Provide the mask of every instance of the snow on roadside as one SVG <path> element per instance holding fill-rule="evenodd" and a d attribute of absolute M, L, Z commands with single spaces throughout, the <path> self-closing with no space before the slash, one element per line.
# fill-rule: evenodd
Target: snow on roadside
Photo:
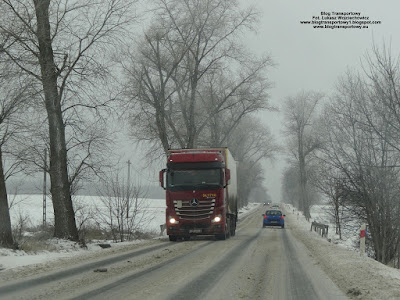
<path fill-rule="evenodd" d="M 361 257 L 359 251 L 355 249 L 351 250 L 339 244 L 335 244 L 322 237 L 317 233 L 310 230 L 311 224 L 305 220 L 304 216 L 289 205 L 285 205 L 285 208 L 288 227 L 296 238 L 302 242 L 308 249 L 315 260 L 327 274 L 348 297 L 352 299 L 400 299 L 400 270 L 389 267 L 378 262 L 368 257 Z M 322 217 L 314 212 L 314 219 Z M 322 219 L 318 220 L 323 223 Z"/>
<path fill-rule="evenodd" d="M 55 251 L 40 251 L 27 253 L 26 251 L 5 249 L 0 247 L 0 271 L 20 267 L 39 264 L 43 263 L 47 263 L 61 259 L 82 255 L 89 252 L 101 251 L 101 249 L 98 245 L 98 242 L 91 243 L 87 243 L 87 249 L 83 249 L 75 242 L 56 239 L 47 242 Z M 163 206 L 165 200 L 157 199 L 151 199 L 152 203 L 151 207 L 154 218 L 152 222 L 149 226 L 150 229 L 159 232 L 161 223 L 165 220 L 165 206 Z M 239 218 L 248 214 L 259 207 L 260 203 L 251 203 L 239 210 Z M 40 220 L 40 216 L 42 208 L 39 206 L 30 206 L 31 219 Z M 109 242 L 113 248 L 145 242 L 146 241 L 135 241 L 117 243 Z M 35 202 L 39 202 L 36 198 Z M 23 204 L 26 205 L 26 200 Z M 166 236 L 164 232 L 164 239 Z"/>
<path fill-rule="evenodd" d="M 87 248 L 82 248 L 78 243 L 70 241 L 58 239 L 53 239 L 46 242 L 53 250 L 51 251 L 44 250 L 32 252 L 28 252 L 21 250 L 15 250 L 0 248 L 0 270 L 9 269 L 31 265 L 51 262 L 63 258 L 67 258 L 91 252 L 101 251 L 103 249 L 95 242 L 87 244 Z M 140 241 L 131 241 L 133 242 L 111 243 L 113 247 L 122 247 L 127 245 L 142 242 Z"/>
<path fill-rule="evenodd" d="M 295 210 L 291 206 L 285 205 L 286 216 L 287 220 L 286 224 L 287 230 L 292 230 L 292 234 L 306 246 L 315 261 L 339 287 L 345 293 L 352 299 L 400 299 L 400 270 L 391 268 L 367 257 L 362 257 L 352 246 L 351 239 L 346 240 L 351 250 L 339 244 L 330 243 L 327 239 L 320 236 L 315 232 L 310 231 L 310 223 L 306 221 L 302 214 Z M 88 250 L 81 249 L 76 243 L 53 239 L 51 244 L 55 250 L 54 252 L 42 251 L 35 253 L 29 253 L 0 248 L 0 277 L 2 273 L 1 270 L 18 270 L 20 274 L 26 268 L 31 269 L 25 271 L 44 269 L 43 264 L 48 264 L 52 262 L 60 262 L 66 258 L 76 258 L 87 255 L 93 256 L 103 251 L 96 243 L 88 244 Z M 159 229 L 160 221 L 164 219 L 164 210 L 159 205 L 155 205 L 156 220 L 152 226 Z M 251 203 L 239 211 L 239 218 L 246 216 L 261 205 Z M 117 249 L 134 244 L 146 242 L 146 240 L 120 243 L 112 243 L 112 249 Z M 315 220 L 324 223 L 323 214 L 314 210 L 312 214 Z"/>
<path fill-rule="evenodd" d="M 238 213 L 238 217 L 240 220 L 240 218 L 245 216 L 249 214 L 262 205 L 260 204 L 262 203 L 249 203 L 248 205 L 239 209 Z"/>

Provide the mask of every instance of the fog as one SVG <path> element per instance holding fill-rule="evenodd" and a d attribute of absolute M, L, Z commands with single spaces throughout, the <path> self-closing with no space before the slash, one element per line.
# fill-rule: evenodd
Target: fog
<path fill-rule="evenodd" d="M 379 47 L 384 43 L 391 48 L 393 56 L 397 58 L 400 53 L 400 39 L 397 33 L 400 23 L 397 12 L 400 7 L 400 3 L 393 0 L 382 2 L 368 0 L 364 1 L 359 0 L 351 1 L 342 0 L 336 1 L 322 1 L 314 0 L 292 1 L 253 0 L 245 2 L 258 6 L 262 15 L 257 35 L 250 35 L 247 43 L 251 50 L 259 54 L 266 53 L 272 56 L 276 64 L 275 68 L 270 71 L 269 77 L 275 86 L 269 91 L 271 104 L 279 108 L 285 97 L 295 94 L 303 90 L 311 90 L 326 93 L 325 101 L 329 101 L 329 96 L 333 93 L 338 77 L 345 73 L 347 69 L 361 69 L 361 60 L 371 49 L 374 43 Z M 337 12 L 344 12 L 359 13 L 361 17 L 368 17 L 368 20 L 381 22 L 381 24 L 368 24 L 368 28 L 314 28 L 315 24 L 301 24 L 301 21 L 324 21 L 322 17 Z M 281 154 L 274 163 L 264 162 L 266 180 L 265 184 L 273 200 L 279 201 L 281 197 L 281 176 L 285 163 L 285 153 Z M 284 138 L 281 131 L 283 119 L 282 114 L 278 112 L 264 112 L 259 115 L 279 141 L 284 143 Z"/>

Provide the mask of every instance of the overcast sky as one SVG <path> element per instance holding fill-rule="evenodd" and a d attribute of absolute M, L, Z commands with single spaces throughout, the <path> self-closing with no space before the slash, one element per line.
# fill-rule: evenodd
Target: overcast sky
<path fill-rule="evenodd" d="M 328 95 L 332 93 L 335 82 L 348 68 L 360 68 L 360 60 L 371 48 L 374 40 L 376 45 L 381 46 L 384 40 L 387 45 L 391 44 L 392 54 L 397 57 L 400 53 L 400 15 L 400 2 L 393 0 L 378 1 L 374 0 L 248 0 L 244 2 L 258 6 L 262 14 L 261 22 L 257 36 L 249 37 L 249 45 L 256 54 L 269 53 L 277 65 L 270 73 L 270 78 L 274 83 L 275 87 L 270 90 L 271 102 L 278 107 L 286 96 L 293 95 L 303 90 L 312 90 L 322 92 Z M 359 17 L 368 17 L 372 21 L 380 21 L 382 24 L 374 24 L 362 29 L 354 28 L 343 29 L 339 28 L 313 28 L 313 24 L 301 24 L 300 21 L 326 21 L 321 18 L 326 17 L 328 12 L 332 18 L 335 12 L 345 12 L 360 13 Z M 284 158 L 280 158 L 274 166 L 266 165 L 266 172 L 267 178 L 266 185 L 273 200 L 280 200 L 281 192 L 281 176 Z M 262 113 L 263 119 L 277 138 L 282 141 L 281 130 L 282 118 L 280 113 Z"/>

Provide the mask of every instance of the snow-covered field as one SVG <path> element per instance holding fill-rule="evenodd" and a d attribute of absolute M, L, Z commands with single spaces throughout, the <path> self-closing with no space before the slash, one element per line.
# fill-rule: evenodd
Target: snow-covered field
<path fill-rule="evenodd" d="M 22 218 L 28 227 L 33 227 L 43 224 L 43 195 L 18 195 L 16 196 L 9 196 L 10 200 L 9 200 L 11 208 L 10 212 L 12 224 L 18 224 Z M 145 199 L 139 200 L 141 208 L 151 220 L 146 226 L 149 231 L 159 231 L 160 229 L 159 225 L 165 222 L 165 200 L 159 199 Z M 74 208 L 78 210 L 76 218 L 78 219 L 80 214 L 87 214 L 96 212 L 96 208 L 105 208 L 99 197 L 93 196 L 75 196 L 74 201 Z M 51 200 L 47 196 L 46 203 L 46 224 L 54 224 L 54 219 L 53 208 Z"/>

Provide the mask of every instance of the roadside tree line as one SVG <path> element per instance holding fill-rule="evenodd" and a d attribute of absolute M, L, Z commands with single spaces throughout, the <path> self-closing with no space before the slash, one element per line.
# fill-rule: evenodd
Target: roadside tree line
<path fill-rule="evenodd" d="M 254 28 L 259 15 L 254 7 L 242 9 L 236 0 L 177 1 L 154 1 L 152 16 L 137 44 L 128 50 L 129 60 L 124 62 L 126 111 L 129 116 L 131 133 L 134 138 L 150 145 L 149 157 L 164 157 L 168 149 L 179 148 L 218 147 L 229 147 L 234 157 L 239 163 L 239 206 L 246 205 L 252 187 L 261 186 L 264 178 L 260 162 L 263 159 L 272 159 L 279 149 L 271 133 L 252 113 L 262 110 L 272 110 L 267 92 L 271 85 L 267 77 L 268 71 L 274 64 L 269 56 L 258 57 L 247 50 L 242 41 L 245 34 Z"/>
<path fill-rule="evenodd" d="M 400 268 L 400 198 L 399 194 L 400 180 L 400 76 L 399 61 L 385 45 L 380 48 L 374 45 L 371 51 L 364 56 L 359 70 L 348 70 L 337 82 L 334 94 L 328 97 L 311 92 L 303 92 L 285 101 L 286 127 L 290 137 L 287 144 L 291 154 L 290 164 L 284 175 L 283 191 L 285 201 L 291 203 L 303 211 L 306 218 L 310 218 L 310 206 L 323 198 L 328 200 L 332 207 L 332 215 L 336 224 L 336 233 L 340 235 L 345 216 L 350 216 L 361 223 L 367 223 L 373 256 L 380 262 Z"/>
<path fill-rule="evenodd" d="M 162 158 L 168 148 L 229 146 L 239 162 L 239 176 L 243 178 L 240 187 L 241 205 L 246 205 L 251 186 L 262 185 L 263 175 L 260 163 L 261 159 L 272 159 L 278 148 L 270 131 L 251 114 L 261 110 L 272 110 L 267 92 L 271 85 L 266 75 L 273 62 L 269 56 L 257 58 L 240 42 L 244 35 L 256 27 L 258 15 L 254 7 L 242 8 L 236 0 L 157 0 L 142 8 L 136 0 L 70 1 L 64 0 L 0 0 L 0 7 L 0 218 L 0 245 L 14 247 L 5 180 L 18 173 L 33 176 L 44 171 L 50 175 L 50 192 L 54 210 L 54 237 L 79 241 L 73 195 L 87 182 L 96 183 L 101 180 L 117 184 L 120 180 L 107 177 L 107 172 L 118 160 L 113 143 L 118 129 L 114 120 L 122 120 L 129 125 L 131 137 L 149 148 L 148 159 Z"/>

